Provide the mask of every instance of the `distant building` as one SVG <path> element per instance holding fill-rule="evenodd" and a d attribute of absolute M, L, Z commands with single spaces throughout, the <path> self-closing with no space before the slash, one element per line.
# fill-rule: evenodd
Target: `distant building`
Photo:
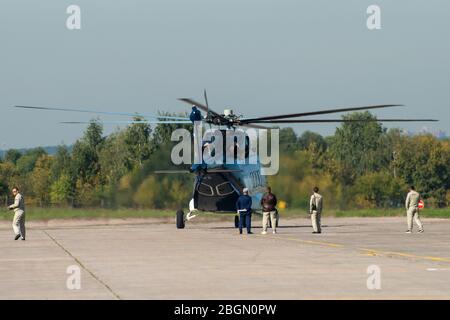
<path fill-rule="evenodd" d="M 423 127 L 420 131 L 416 132 L 412 131 L 404 130 L 401 131 L 403 135 L 410 136 L 421 135 L 430 134 L 439 139 L 445 139 L 448 137 L 446 132 L 442 130 L 431 130 L 427 127 Z"/>

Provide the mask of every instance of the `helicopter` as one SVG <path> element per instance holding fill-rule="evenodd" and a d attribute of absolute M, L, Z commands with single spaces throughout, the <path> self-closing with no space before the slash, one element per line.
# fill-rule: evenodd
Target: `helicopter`
<path fill-rule="evenodd" d="M 243 189 L 247 188 L 252 199 L 252 210 L 258 212 L 261 208 L 260 202 L 265 191 L 267 181 L 263 171 L 259 155 L 250 152 L 250 141 L 246 135 L 244 142 L 239 144 L 235 139 L 232 152 L 235 161 L 216 164 L 208 164 L 203 161 L 193 164 L 189 170 L 162 170 L 153 172 L 157 174 L 180 174 L 189 173 L 195 175 L 192 196 L 188 204 L 189 209 L 186 214 L 182 208 L 176 212 L 176 227 L 183 230 L 187 222 L 193 219 L 201 212 L 226 213 L 235 213 L 234 226 L 238 227 L 239 217 L 236 213 L 236 202 Z M 439 121 L 434 119 L 367 119 L 363 120 L 353 119 L 304 119 L 304 117 L 368 110 L 405 107 L 401 104 L 385 104 L 354 107 L 344 107 L 305 112 L 257 117 L 245 117 L 235 114 L 232 109 L 226 109 L 221 113 L 212 110 L 209 106 L 206 90 L 204 90 L 204 104 L 189 98 L 181 98 L 177 100 L 192 106 L 192 110 L 189 117 L 113 112 L 53 107 L 46 107 L 15 105 L 16 108 L 40 110 L 90 113 L 101 115 L 110 115 L 132 117 L 138 117 L 145 120 L 131 120 L 109 121 L 101 123 L 124 124 L 146 123 L 151 124 L 193 124 L 194 138 L 198 137 L 198 128 L 204 125 L 216 128 L 225 138 L 230 131 L 235 131 L 241 127 L 262 130 L 273 129 L 273 125 L 279 124 L 302 123 L 308 124 L 315 123 L 383 122 L 434 122 Z M 201 138 L 198 152 L 203 153 L 208 146 L 214 143 L 213 139 L 206 141 Z M 236 156 L 240 152 L 245 156 L 245 162 L 239 162 Z M 64 121 L 63 124 L 80 124 L 89 122 L 77 121 Z M 223 154 L 230 151 L 224 150 Z"/>

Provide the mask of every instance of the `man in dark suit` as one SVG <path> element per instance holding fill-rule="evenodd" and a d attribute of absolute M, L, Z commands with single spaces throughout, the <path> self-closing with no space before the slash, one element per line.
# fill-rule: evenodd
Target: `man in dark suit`
<path fill-rule="evenodd" d="M 251 229 L 251 214 L 252 200 L 250 196 L 247 194 L 249 193 L 247 188 L 243 188 L 243 194 L 239 196 L 239 197 L 236 203 L 236 207 L 237 211 L 239 214 L 239 230 L 240 234 L 242 234 L 243 224 L 244 220 L 246 222 L 247 234 L 252 234 Z"/>

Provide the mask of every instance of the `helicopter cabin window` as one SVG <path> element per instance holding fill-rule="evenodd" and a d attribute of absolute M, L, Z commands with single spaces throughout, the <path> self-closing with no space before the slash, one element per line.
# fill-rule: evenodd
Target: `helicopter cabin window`
<path fill-rule="evenodd" d="M 227 182 L 222 183 L 216 186 L 216 190 L 218 195 L 221 196 L 225 196 L 233 193 L 234 192 L 234 188 L 232 187 L 231 183 L 227 181 Z"/>
<path fill-rule="evenodd" d="M 207 196 L 213 196 L 214 194 L 213 188 L 210 186 L 204 183 L 201 183 L 197 188 L 198 192 L 202 195 Z"/>

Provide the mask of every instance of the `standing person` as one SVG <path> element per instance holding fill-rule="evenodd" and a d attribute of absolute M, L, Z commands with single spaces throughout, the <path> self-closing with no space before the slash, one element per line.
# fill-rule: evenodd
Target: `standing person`
<path fill-rule="evenodd" d="M 320 234 L 321 232 L 321 215 L 323 207 L 323 199 L 322 195 L 319 194 L 319 189 L 318 187 L 314 187 L 313 192 L 314 190 L 314 194 L 311 196 L 310 201 L 310 210 L 309 212 L 311 216 L 312 226 L 313 230 L 313 234 Z"/>
<path fill-rule="evenodd" d="M 239 231 L 241 235 L 242 233 L 244 219 L 246 223 L 247 233 L 248 234 L 252 234 L 251 229 L 251 214 L 252 200 L 250 196 L 248 194 L 248 188 L 244 188 L 243 190 L 243 194 L 239 196 L 239 197 L 236 203 L 236 207 L 237 211 L 239 214 Z"/>
<path fill-rule="evenodd" d="M 18 186 L 12 189 L 13 196 L 14 194 L 15 199 L 14 203 L 7 208 L 10 210 L 14 210 L 14 217 L 12 227 L 13 225 L 13 230 L 15 234 L 14 240 L 22 239 L 20 240 L 25 240 L 26 233 L 25 224 L 25 205 L 23 196 L 19 192 Z"/>
<path fill-rule="evenodd" d="M 414 186 L 410 186 L 410 191 L 407 196 L 405 204 L 407 212 L 407 221 L 408 229 L 405 233 L 412 233 L 413 225 L 413 218 L 419 228 L 419 233 L 423 233 L 424 232 L 423 225 L 420 219 L 419 214 L 419 208 L 420 194 L 416 191 Z"/>
<path fill-rule="evenodd" d="M 271 187 L 267 186 L 267 191 L 264 195 L 261 200 L 261 205 L 263 213 L 263 218 L 262 222 L 263 226 L 263 230 L 261 234 L 267 234 L 268 222 L 269 218 L 270 218 L 273 234 L 276 234 L 276 227 L 277 209 L 276 211 L 277 200 L 276 196 L 271 192 Z"/>

